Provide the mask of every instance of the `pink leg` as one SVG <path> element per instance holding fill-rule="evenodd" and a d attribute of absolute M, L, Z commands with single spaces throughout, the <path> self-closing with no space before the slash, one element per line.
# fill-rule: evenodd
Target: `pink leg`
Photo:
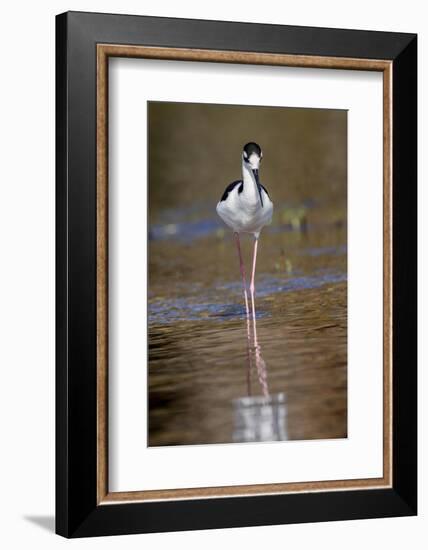
<path fill-rule="evenodd" d="M 246 312 L 247 318 L 249 315 L 249 311 L 248 300 L 246 283 L 245 270 L 241 252 L 239 234 L 235 232 L 235 237 L 238 251 L 240 266 L 240 270 L 242 278 L 243 286 L 244 297 L 245 301 Z"/>
<path fill-rule="evenodd" d="M 267 377 L 267 369 L 266 364 L 261 354 L 261 350 L 260 346 L 258 342 L 257 333 L 257 328 L 255 318 L 253 321 L 254 342 L 254 346 L 256 365 L 259 382 L 261 386 L 264 397 L 269 397 L 269 391 Z"/>
<path fill-rule="evenodd" d="M 249 398 L 252 394 L 251 381 L 251 376 L 253 367 L 252 354 L 251 346 L 250 323 L 250 318 L 248 313 L 246 318 L 247 326 L 247 391 Z"/>
<path fill-rule="evenodd" d="M 251 278 L 250 289 L 252 305 L 252 311 L 253 321 L 255 324 L 255 302 L 254 298 L 255 290 L 255 282 L 254 284 L 255 279 L 256 261 L 257 257 L 258 237 L 256 237 L 254 243 L 253 261 L 252 270 L 252 274 Z"/>

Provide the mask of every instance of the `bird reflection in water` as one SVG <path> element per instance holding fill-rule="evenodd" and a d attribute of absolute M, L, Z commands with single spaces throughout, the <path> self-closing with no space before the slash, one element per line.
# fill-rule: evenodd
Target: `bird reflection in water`
<path fill-rule="evenodd" d="M 247 396 L 233 400 L 234 410 L 234 427 L 233 438 L 234 442 L 255 442 L 287 440 L 287 413 L 285 393 L 270 394 L 269 390 L 266 364 L 263 358 L 257 336 L 257 327 L 255 315 L 251 318 L 247 315 Z M 252 395 L 252 377 L 255 371 L 262 395 Z"/>

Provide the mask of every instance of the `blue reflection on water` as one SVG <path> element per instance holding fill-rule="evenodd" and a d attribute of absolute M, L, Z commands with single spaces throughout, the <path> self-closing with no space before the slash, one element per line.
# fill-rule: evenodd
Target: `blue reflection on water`
<path fill-rule="evenodd" d="M 165 209 L 157 219 L 157 223 L 149 225 L 149 239 L 153 241 L 172 240 L 188 243 L 198 239 L 213 235 L 218 231 L 227 230 L 226 226 L 215 214 L 215 208 L 211 202 L 195 202 L 186 207 L 178 208 Z M 278 220 L 272 226 L 264 228 L 266 232 L 273 233 L 300 231 L 290 223 L 284 223 Z M 289 203 L 277 204 L 278 212 L 288 208 L 299 208 L 303 207 L 306 210 L 314 207 L 317 203 L 314 199 L 309 199 L 300 204 Z M 305 230 L 315 229 L 314 225 L 305 223 Z"/>
<path fill-rule="evenodd" d="M 257 296 L 266 296 L 278 292 L 288 292 L 301 290 L 318 288 L 322 285 L 342 282 L 346 281 L 346 273 L 332 272 L 321 270 L 314 275 L 303 275 L 287 279 L 282 279 L 278 277 L 265 276 L 261 275 L 257 283 Z M 241 285 L 237 282 L 233 282 L 219 287 L 230 290 L 241 290 Z"/>
<path fill-rule="evenodd" d="M 224 230 L 229 231 L 222 222 L 216 219 L 205 218 L 202 220 L 166 223 L 160 224 L 151 224 L 149 230 L 149 239 L 155 241 L 172 240 L 188 244 L 196 240 L 213 235 L 218 231 Z M 335 254 L 336 255 L 346 253 L 346 246 L 342 247 L 322 247 L 318 249 L 308 249 L 301 253 L 315 256 Z M 274 234 L 295 231 L 300 231 L 289 224 L 277 224 L 274 226 L 266 226 L 263 231 Z M 313 225 L 315 224 L 306 224 L 306 231 L 331 229 L 331 224 Z"/>
<path fill-rule="evenodd" d="M 148 306 L 149 324 L 167 324 L 179 321 L 193 321 L 197 320 L 214 321 L 222 321 L 245 317 L 245 310 L 243 305 L 227 303 L 215 303 L 219 292 L 179 298 L 156 300 L 151 301 Z M 319 288 L 324 285 L 344 282 L 347 278 L 345 273 L 321 270 L 313 275 L 303 275 L 287 279 L 261 275 L 257 285 L 257 296 L 264 297 L 277 293 Z M 228 295 L 232 294 L 236 296 L 242 293 L 241 282 L 234 282 L 218 286 L 217 289 L 224 290 Z M 268 313 L 259 308 L 257 312 L 257 318 L 268 317 Z"/>
<path fill-rule="evenodd" d="M 219 221 L 212 219 L 199 220 L 199 221 L 151 225 L 149 231 L 149 238 L 152 240 L 164 240 L 175 239 L 186 242 L 190 242 L 195 239 L 205 237 L 210 235 L 214 232 L 222 227 Z"/>

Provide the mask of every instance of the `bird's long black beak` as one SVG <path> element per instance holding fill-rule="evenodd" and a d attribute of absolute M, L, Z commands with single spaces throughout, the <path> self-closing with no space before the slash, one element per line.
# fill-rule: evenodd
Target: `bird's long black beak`
<path fill-rule="evenodd" d="M 260 198 L 261 205 L 263 208 L 262 190 L 261 185 L 259 180 L 258 169 L 253 169 L 252 171 L 255 178 Z"/>

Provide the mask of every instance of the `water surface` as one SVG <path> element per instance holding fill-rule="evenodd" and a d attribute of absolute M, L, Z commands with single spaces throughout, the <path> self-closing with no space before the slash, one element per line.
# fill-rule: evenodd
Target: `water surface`
<path fill-rule="evenodd" d="M 230 235 L 202 234 L 193 238 L 160 239 L 151 241 L 151 257 L 149 307 L 149 445 L 205 444 L 247 440 L 265 440 L 267 435 L 255 437 L 254 433 L 281 421 L 284 427 L 273 430 L 268 439 L 305 439 L 346 437 L 346 250 L 344 229 L 329 226 L 305 233 L 265 231 L 260 240 L 258 270 L 256 281 L 256 343 L 253 323 L 248 327 L 234 242 Z M 251 256 L 251 239 L 244 246 L 248 261 Z M 250 411 L 247 415 L 247 436 L 242 425 L 245 410 Z M 261 376 L 257 354 L 266 366 Z"/>

